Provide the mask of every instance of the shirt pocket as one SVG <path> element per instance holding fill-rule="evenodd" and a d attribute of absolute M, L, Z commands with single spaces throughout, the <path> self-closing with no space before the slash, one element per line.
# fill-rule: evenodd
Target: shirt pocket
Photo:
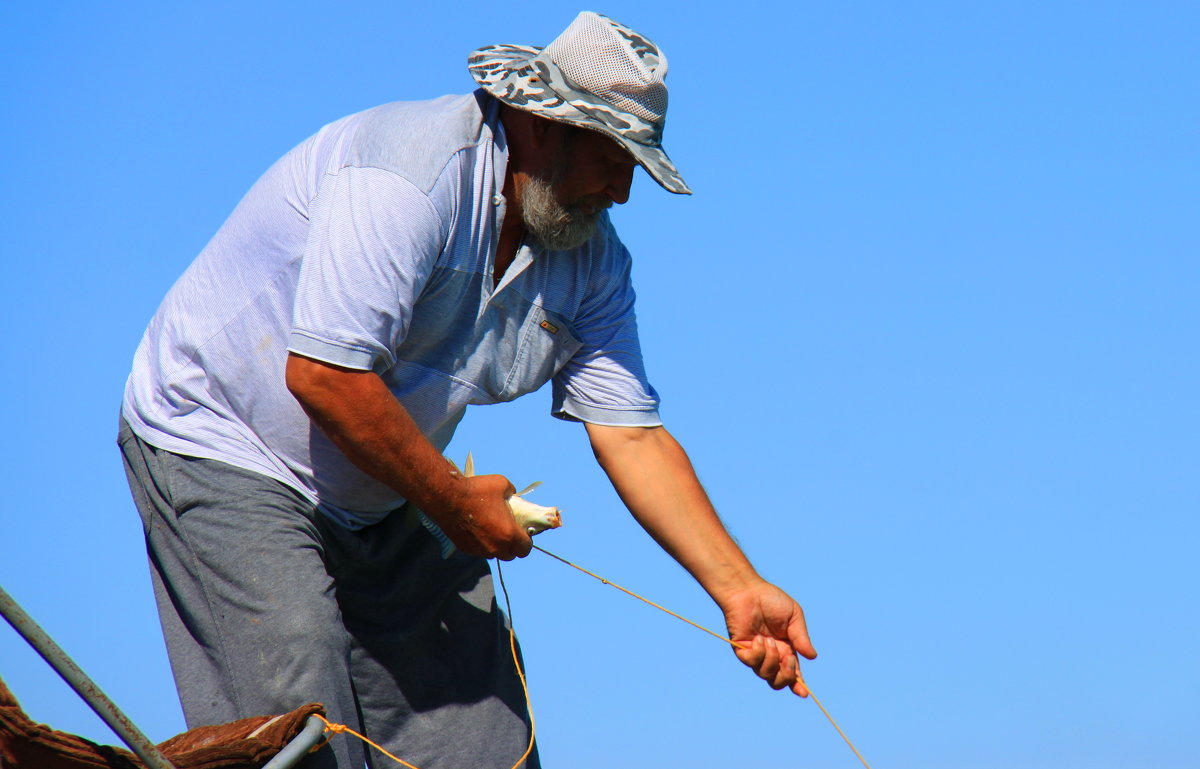
<path fill-rule="evenodd" d="M 567 364 L 582 344 L 566 319 L 537 305 L 532 305 L 522 327 L 518 349 L 500 395 L 500 400 L 511 400 L 538 389 L 552 378 Z"/>

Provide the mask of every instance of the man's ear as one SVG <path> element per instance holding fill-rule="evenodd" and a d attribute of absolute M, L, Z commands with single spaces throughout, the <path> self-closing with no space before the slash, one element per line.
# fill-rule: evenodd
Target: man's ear
<path fill-rule="evenodd" d="M 529 125 L 530 133 L 530 142 L 532 147 L 538 150 L 544 150 L 552 140 L 555 130 L 560 124 L 545 118 L 530 115 Z"/>
<path fill-rule="evenodd" d="M 561 124 L 525 111 L 504 105 L 501 118 L 508 136 L 510 148 L 528 149 L 537 152 L 544 151 L 554 140 L 554 132 Z"/>

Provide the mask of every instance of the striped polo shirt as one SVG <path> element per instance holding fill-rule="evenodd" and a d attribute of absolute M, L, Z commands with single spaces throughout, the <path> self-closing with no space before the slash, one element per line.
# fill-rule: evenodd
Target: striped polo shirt
<path fill-rule="evenodd" d="M 291 486 L 348 527 L 373 524 L 405 500 L 358 469 L 314 427 L 284 384 L 287 352 L 379 375 L 439 451 L 447 445 L 467 405 L 506 402 L 553 381 L 552 414 L 561 418 L 624 426 L 657 426 L 659 399 L 644 373 L 635 320 L 629 255 L 605 215 L 593 240 L 572 251 L 548 252 L 533 244 L 523 244 L 498 286 L 491 278 L 505 202 L 502 193 L 507 155 L 496 102 L 481 91 L 470 95 L 384 105 L 331 123 L 287 154 L 265 173 L 167 295 L 140 342 L 125 392 L 123 414 L 137 434 L 152 445 L 183 455 L 215 459 L 267 475 Z"/>

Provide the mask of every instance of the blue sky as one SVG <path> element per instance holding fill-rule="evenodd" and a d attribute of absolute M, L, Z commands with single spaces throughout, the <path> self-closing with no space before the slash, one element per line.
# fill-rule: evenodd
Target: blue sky
<path fill-rule="evenodd" d="M 667 147 L 696 195 L 672 197 L 639 173 L 631 201 L 613 216 L 634 257 L 643 345 L 668 426 L 684 442 L 728 525 L 761 571 L 804 604 L 820 659 L 805 666 L 809 682 L 875 768 L 1175 767 L 1195 764 L 1200 616 L 1197 594 L 1200 277 L 1200 107 L 1194 2 L 942 2 L 760 3 L 738 10 L 707 4 L 617 2 L 595 7 L 655 39 L 670 57 Z M 0 201 L 3 326 L 12 331 L 1 381 L 7 431 L 0 582 L 156 741 L 184 729 L 156 620 L 140 534 L 114 443 L 118 402 L 133 350 L 158 301 L 261 172 L 323 123 L 382 102 L 469 91 L 465 55 L 480 44 L 549 42 L 582 9 L 537 1 L 516 7 L 395 3 L 7 3 L 1 9 L 0 140 L 6 149 Z M 537 554 L 504 570 L 527 658 L 545 765 L 852 767 L 858 763 L 813 705 L 764 687 L 720 643 Z M 449 452 L 523 484 L 544 481 L 532 501 L 565 507 L 565 527 L 538 542 L 713 628 L 721 617 L 702 591 L 633 525 L 592 460 L 581 427 L 548 418 L 548 391 L 469 414 Z M 7 627 L 0 627 L 0 673 L 34 718 L 105 743 L 117 740 Z"/>

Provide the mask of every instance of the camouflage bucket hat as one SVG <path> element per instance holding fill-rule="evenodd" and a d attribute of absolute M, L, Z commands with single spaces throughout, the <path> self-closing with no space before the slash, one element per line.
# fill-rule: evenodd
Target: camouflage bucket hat
<path fill-rule="evenodd" d="M 664 81 L 667 71 L 667 58 L 651 41 L 608 17 L 585 10 L 560 36 L 544 48 L 519 45 L 491 45 L 472 52 L 468 62 L 472 76 L 481 86 L 505 104 L 554 120 L 599 131 L 619 142 L 668 192 L 692 194 L 661 145 L 668 95 Z"/>

